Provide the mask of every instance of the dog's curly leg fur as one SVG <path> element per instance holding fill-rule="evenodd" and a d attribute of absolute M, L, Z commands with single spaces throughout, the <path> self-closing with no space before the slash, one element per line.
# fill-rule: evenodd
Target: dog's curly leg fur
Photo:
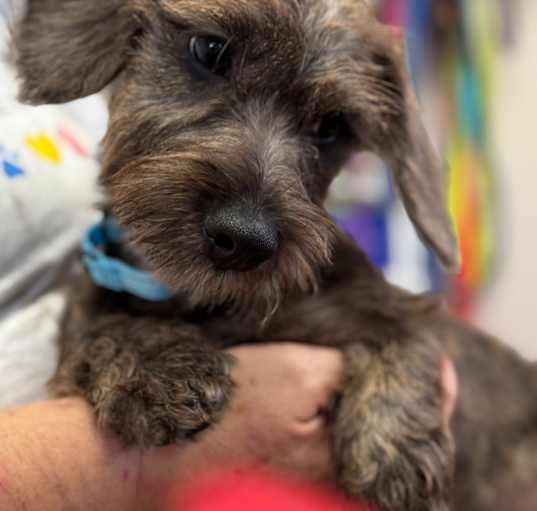
<path fill-rule="evenodd" d="M 172 443 L 181 438 L 193 436 L 218 420 L 231 394 L 233 386 L 229 373 L 232 360 L 230 356 L 209 346 L 194 327 L 189 325 L 117 315 L 102 318 L 76 342 L 64 341 L 63 360 L 50 386 L 57 396 L 83 395 L 95 408 L 99 426 L 118 434 L 126 444 L 135 444 L 141 446 L 160 446 Z"/>
<path fill-rule="evenodd" d="M 449 430 L 442 413 L 443 389 L 441 382 L 441 363 L 446 350 L 440 325 L 442 309 L 437 299 L 429 296 L 414 296 L 386 284 L 381 275 L 369 265 L 364 264 L 364 255 L 344 237 L 340 237 L 330 274 L 327 274 L 322 292 L 289 304 L 277 314 L 265 335 L 269 338 L 280 338 L 335 346 L 343 350 L 346 357 L 346 369 L 339 402 L 334 411 L 334 442 L 336 459 L 339 465 L 339 485 L 349 494 L 376 505 L 384 511 L 448 511 L 454 470 L 454 451 Z M 292 317 L 308 317 L 307 325 L 296 325 Z"/>
<path fill-rule="evenodd" d="M 385 510 L 448 511 L 453 470 L 453 450 L 451 437 L 439 413 L 442 405 L 442 391 L 439 376 L 440 354 L 433 344 L 417 339 L 413 342 L 397 341 L 378 351 L 369 349 L 362 345 L 353 345 L 346 349 L 346 371 L 342 394 L 334 425 L 334 444 L 339 467 L 338 483 L 347 493 L 367 500 Z"/>

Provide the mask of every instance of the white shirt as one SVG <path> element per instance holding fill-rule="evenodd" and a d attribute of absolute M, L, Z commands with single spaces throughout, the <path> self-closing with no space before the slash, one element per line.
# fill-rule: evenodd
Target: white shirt
<path fill-rule="evenodd" d="M 94 97 L 66 106 L 29 107 L 18 104 L 14 99 L 16 87 L 12 70 L 0 60 L 0 407 L 19 404 L 47 396 L 45 386 L 57 364 L 56 339 L 65 299 L 55 286 L 88 226 L 98 220 L 99 214 L 95 207 L 99 198 L 96 183 L 98 168 L 96 157 L 99 143 L 106 125 L 106 110 L 103 98 Z M 0 56 L 2 51 L 2 26 L 0 19 Z"/>

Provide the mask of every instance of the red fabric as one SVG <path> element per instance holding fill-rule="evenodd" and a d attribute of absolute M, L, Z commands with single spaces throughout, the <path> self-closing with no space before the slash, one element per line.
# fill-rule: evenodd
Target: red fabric
<path fill-rule="evenodd" d="M 373 511 L 371 507 L 352 504 L 346 499 L 327 490 L 309 486 L 304 484 L 264 474 L 228 474 L 211 477 L 189 489 L 183 489 L 170 511 L 325 511 Z"/>

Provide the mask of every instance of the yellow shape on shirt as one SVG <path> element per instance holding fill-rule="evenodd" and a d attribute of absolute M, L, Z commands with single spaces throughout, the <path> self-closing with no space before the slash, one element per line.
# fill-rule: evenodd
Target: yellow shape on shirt
<path fill-rule="evenodd" d="M 61 155 L 58 148 L 51 138 L 44 133 L 39 133 L 39 134 L 26 137 L 25 141 L 28 147 L 36 154 L 43 159 L 44 159 L 55 164 L 61 164 Z"/>

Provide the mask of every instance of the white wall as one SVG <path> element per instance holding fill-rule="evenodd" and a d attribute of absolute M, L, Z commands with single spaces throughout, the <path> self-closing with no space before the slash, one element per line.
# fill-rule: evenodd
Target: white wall
<path fill-rule="evenodd" d="M 478 320 L 481 326 L 504 339 L 525 354 L 537 360 L 537 33 L 537 1 L 526 0 L 521 7 L 521 14 L 518 24 L 516 48 L 502 54 L 497 87 L 497 100 L 494 127 L 502 192 L 504 204 L 502 211 L 504 245 L 501 249 L 500 273 L 496 284 L 483 302 Z"/>

